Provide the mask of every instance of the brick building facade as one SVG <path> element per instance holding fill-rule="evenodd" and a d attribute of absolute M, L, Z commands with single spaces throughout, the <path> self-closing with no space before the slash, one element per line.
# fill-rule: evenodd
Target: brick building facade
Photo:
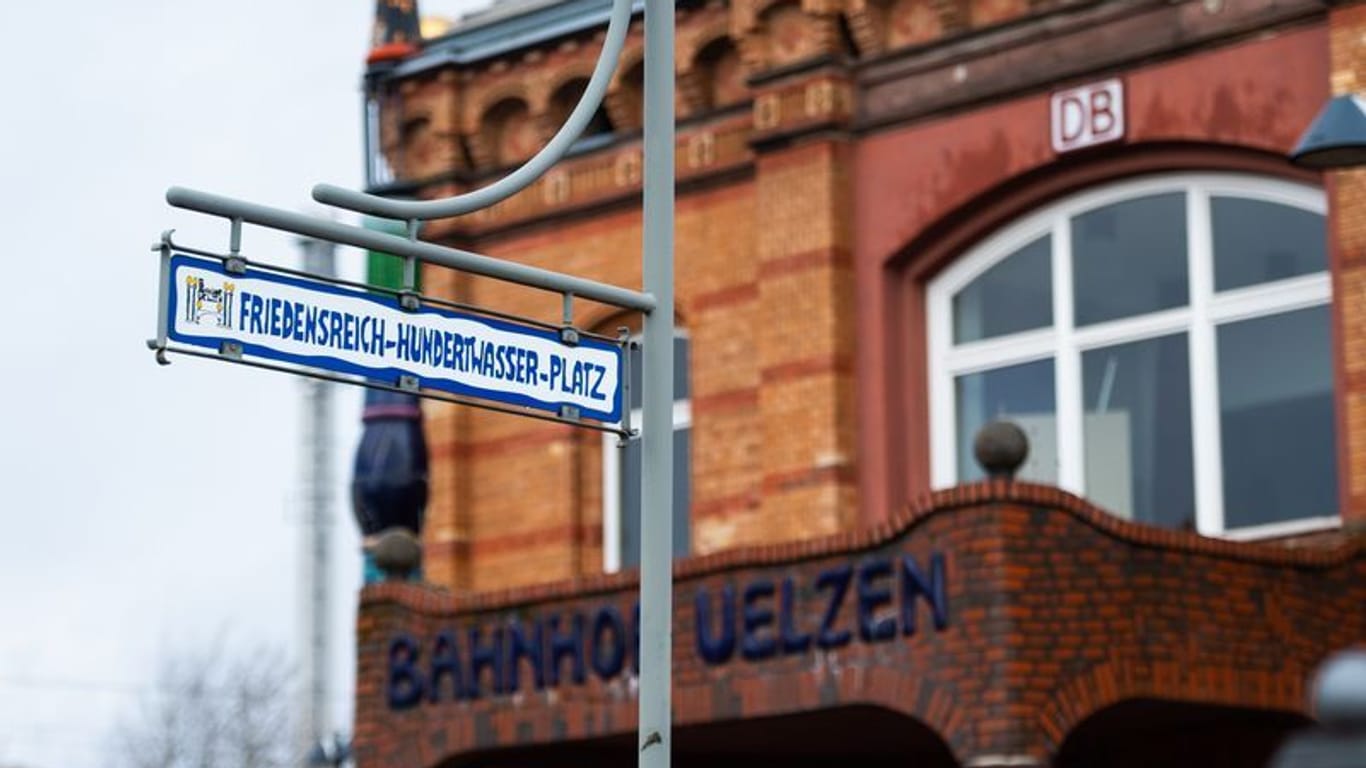
<path fill-rule="evenodd" d="M 676 754 L 683 763 L 814 762 L 845 756 L 885 765 L 918 758 L 934 765 L 1261 764 L 1284 732 L 1305 722 L 1305 674 L 1329 651 L 1366 640 L 1366 560 L 1359 535 L 1366 520 L 1366 293 L 1366 174 L 1296 170 L 1284 156 L 1329 94 L 1360 90 L 1366 5 L 1305 0 L 801 0 L 733 0 L 678 3 L 677 442 L 686 480 L 675 511 L 681 547 L 675 596 Z M 422 537 L 426 584 L 376 584 L 361 593 L 356 743 L 362 766 L 629 764 L 634 761 L 633 610 L 631 455 L 595 432 L 430 402 L 425 404 L 433 492 Z M 607 6 L 594 0 L 515 4 L 508 0 L 370 73 L 377 190 L 439 198 L 482 185 L 535 152 L 573 106 L 597 57 Z M 427 226 L 423 238 L 624 286 L 640 285 L 640 20 L 600 115 L 570 157 L 526 191 L 487 211 Z M 557 323 L 556 296 L 429 268 L 423 290 L 445 298 Z M 966 448 L 981 423 L 1004 416 L 1024 426 L 1035 450 L 1019 482 L 983 481 Z M 579 300 L 574 323 L 603 333 L 639 328 L 637 319 Z"/>

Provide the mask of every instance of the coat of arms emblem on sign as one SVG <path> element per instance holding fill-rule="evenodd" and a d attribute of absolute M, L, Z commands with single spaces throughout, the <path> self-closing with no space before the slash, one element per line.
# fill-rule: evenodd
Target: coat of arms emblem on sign
<path fill-rule="evenodd" d="M 205 319 L 217 327 L 228 327 L 231 314 L 235 285 L 230 282 L 223 282 L 217 287 L 208 286 L 202 277 L 189 276 L 186 278 L 187 298 L 185 305 L 185 320 L 198 325 L 206 324 Z"/>

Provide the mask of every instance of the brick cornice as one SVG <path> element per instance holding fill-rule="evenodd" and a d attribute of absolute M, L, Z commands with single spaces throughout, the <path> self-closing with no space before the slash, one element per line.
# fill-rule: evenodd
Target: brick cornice
<path fill-rule="evenodd" d="M 880 547 L 906 536 L 932 518 L 967 508 L 1003 504 L 1024 505 L 1067 515 L 1109 537 L 1134 546 L 1238 562 L 1294 569 L 1326 569 L 1342 566 L 1366 554 L 1360 541 L 1353 538 L 1333 547 L 1317 549 L 1283 547 L 1279 545 L 1213 539 L 1190 532 L 1163 529 L 1123 520 L 1064 490 L 1028 483 L 997 480 L 960 486 L 922 496 L 878 526 L 818 538 L 737 549 L 680 560 L 674 566 L 675 579 L 699 578 L 728 571 L 796 562 L 842 554 L 855 554 Z M 587 576 L 568 580 L 459 596 L 429 585 L 393 582 L 370 585 L 361 590 L 360 602 L 363 610 L 388 603 L 428 615 L 453 615 L 508 608 L 624 590 L 639 583 L 635 571 Z"/>
<path fill-rule="evenodd" d="M 1319 0 L 1294 0 L 1274 4 L 1232 3 L 1220 14 L 1191 13 L 1191 3 L 1172 3 L 1155 0 L 1115 0 L 1062 9 L 978 33 L 944 38 L 929 45 L 904 49 L 859 64 L 857 71 L 860 94 L 855 130 L 873 130 L 967 107 L 1006 95 L 1014 97 L 1054 87 L 1073 78 L 1096 77 L 1136 63 L 1174 57 L 1194 49 L 1265 34 L 1269 29 L 1322 21 L 1326 9 Z M 1056 56 L 1058 50 L 1072 51 L 1076 55 Z"/>

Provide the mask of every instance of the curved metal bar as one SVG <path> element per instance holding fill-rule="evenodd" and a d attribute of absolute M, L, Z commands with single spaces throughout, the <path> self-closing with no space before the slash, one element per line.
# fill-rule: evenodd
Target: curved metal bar
<path fill-rule="evenodd" d="M 457 216 L 494 205 L 530 185 L 565 155 L 593 117 L 601 103 L 624 46 L 632 14 L 633 0 L 614 0 L 605 40 L 594 70 L 581 98 L 563 125 L 547 145 L 517 169 L 490 185 L 467 193 L 439 200 L 423 201 L 398 201 L 327 184 L 317 184 L 312 191 L 313 198 L 321 203 L 375 216 L 405 220 L 426 220 Z"/>

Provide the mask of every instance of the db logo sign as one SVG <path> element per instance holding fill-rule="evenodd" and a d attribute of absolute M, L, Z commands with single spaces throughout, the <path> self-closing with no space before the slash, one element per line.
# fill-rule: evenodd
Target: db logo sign
<path fill-rule="evenodd" d="M 1051 132 L 1053 150 L 1060 154 L 1123 138 L 1125 131 L 1123 85 L 1121 80 L 1113 79 L 1052 94 L 1051 100 Z"/>

